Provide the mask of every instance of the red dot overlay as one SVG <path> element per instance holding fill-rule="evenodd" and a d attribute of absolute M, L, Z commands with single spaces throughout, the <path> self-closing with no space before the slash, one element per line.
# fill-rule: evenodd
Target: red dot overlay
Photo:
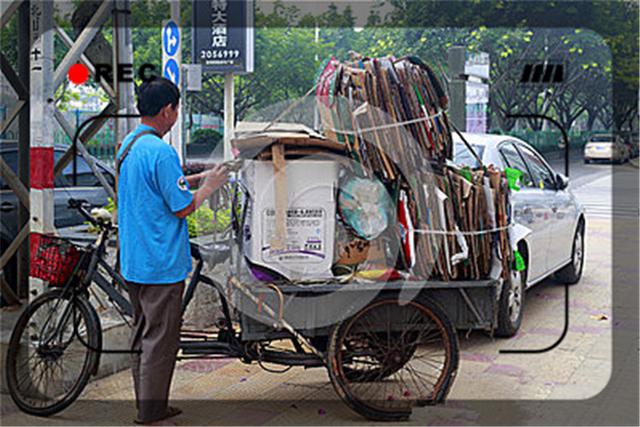
<path fill-rule="evenodd" d="M 87 81 L 89 76 L 89 72 L 88 68 L 84 65 L 80 63 L 76 63 L 69 68 L 68 73 L 68 78 L 72 83 L 77 84 L 81 84 Z"/>

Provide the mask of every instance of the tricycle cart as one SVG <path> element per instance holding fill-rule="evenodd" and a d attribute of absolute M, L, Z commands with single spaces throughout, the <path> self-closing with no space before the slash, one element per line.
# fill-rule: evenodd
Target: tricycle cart
<path fill-rule="evenodd" d="M 217 243 L 208 247 L 191 245 L 196 267 L 184 294 L 184 309 L 188 306 L 199 283 L 210 285 L 218 291 L 224 318 L 217 321 L 218 331 L 212 335 L 182 333 L 179 357 L 187 358 L 236 357 L 247 363 L 273 363 L 288 366 L 325 367 L 336 392 L 354 410 L 371 420 L 401 420 L 409 417 L 413 407 L 439 403 L 445 398 L 454 380 L 458 365 L 457 328 L 491 329 L 495 323 L 498 281 L 450 282 L 398 281 L 342 284 L 329 282 L 299 285 L 274 285 L 232 275 L 224 284 L 202 274 L 204 262 L 216 264 L 228 259 L 230 251 L 229 245 Z M 63 410 L 75 400 L 98 369 L 100 354 L 111 352 L 130 352 L 126 349 L 104 349 L 100 321 L 89 295 L 90 286 L 98 286 L 121 313 L 131 315 L 131 307 L 126 297 L 126 281 L 105 262 L 105 248 L 114 229 L 111 223 L 93 218 L 82 203 L 73 200 L 70 204 L 101 230 L 97 242 L 86 247 L 78 247 L 60 238 L 43 239 L 39 253 L 33 261 L 43 268 L 50 264 L 58 267 L 71 255 L 76 255 L 73 271 L 62 283 L 37 297 L 26 308 L 14 327 L 6 358 L 6 379 L 11 396 L 20 409 L 33 415 L 48 416 Z M 289 348 L 275 348 L 270 345 L 277 340 L 290 341 Z"/>
<path fill-rule="evenodd" d="M 443 401 L 450 389 L 456 374 L 459 359 L 456 329 L 492 329 L 496 319 L 498 282 L 494 280 L 458 282 L 408 281 L 353 283 L 346 284 L 328 281 L 311 284 L 274 284 L 233 276 L 224 285 L 202 275 L 200 281 L 215 287 L 219 293 L 224 315 L 216 340 L 185 337 L 181 343 L 182 356 L 187 357 L 223 354 L 240 358 L 246 362 L 266 362 L 288 366 L 325 367 L 334 388 L 347 405 L 360 414 L 371 420 L 400 420 L 408 418 L 414 406 L 423 406 Z M 217 257 L 200 248 L 198 265 L 209 256 Z M 194 281 L 188 286 L 186 304 L 199 282 Z M 270 345 L 276 341 L 288 341 L 290 346 L 274 348 Z"/>

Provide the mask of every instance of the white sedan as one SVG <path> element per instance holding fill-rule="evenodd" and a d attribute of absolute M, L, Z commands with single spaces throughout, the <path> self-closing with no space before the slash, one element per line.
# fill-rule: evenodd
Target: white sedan
<path fill-rule="evenodd" d="M 597 134 L 591 136 L 584 149 L 584 159 L 585 163 L 590 163 L 599 160 L 605 160 L 610 162 L 621 163 L 628 161 L 631 156 L 629 149 L 625 144 L 623 139 L 619 135 L 607 134 Z"/>
<path fill-rule="evenodd" d="M 515 222 L 529 228 L 532 232 L 518 242 L 518 250 L 525 258 L 526 268 L 523 272 L 513 272 L 510 290 L 502 295 L 497 334 L 501 336 L 512 336 L 518 331 L 522 318 L 522 309 L 524 301 L 524 290 L 554 273 L 561 282 L 571 284 L 577 283 L 581 278 L 584 260 L 584 242 L 585 220 L 584 211 L 571 192 L 569 179 L 563 175 L 554 171 L 539 153 L 522 140 L 508 135 L 495 135 L 462 133 L 463 137 L 472 147 L 484 165 L 492 164 L 501 169 L 506 167 L 515 168 L 522 172 L 520 190 L 512 192 L 513 210 Z M 455 149 L 454 162 L 477 168 L 480 164 L 458 135 L 454 134 Z"/>

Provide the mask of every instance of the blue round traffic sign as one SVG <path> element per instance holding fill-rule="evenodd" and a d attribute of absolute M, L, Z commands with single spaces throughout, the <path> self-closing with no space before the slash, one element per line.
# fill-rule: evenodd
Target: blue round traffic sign
<path fill-rule="evenodd" d="M 168 21 L 163 30 L 163 49 L 168 56 L 174 56 L 178 49 L 180 42 L 180 36 L 178 28 L 174 21 Z"/>
<path fill-rule="evenodd" d="M 172 58 L 166 62 L 163 71 L 163 76 L 171 81 L 177 86 L 180 78 L 180 73 L 178 65 L 176 61 Z"/>

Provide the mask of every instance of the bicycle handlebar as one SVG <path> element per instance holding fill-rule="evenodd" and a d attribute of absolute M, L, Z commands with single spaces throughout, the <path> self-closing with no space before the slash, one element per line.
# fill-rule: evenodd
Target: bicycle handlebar
<path fill-rule="evenodd" d="M 210 262 L 214 264 L 221 262 L 228 257 L 229 247 L 225 246 L 216 245 L 212 248 L 208 248 L 194 242 L 190 242 L 191 256 L 198 262 L 204 262 L 205 258 Z M 86 208 L 92 206 L 87 200 L 70 198 L 68 201 L 68 208 L 76 210 L 93 225 L 103 230 L 109 230 L 113 228 L 113 225 L 108 221 L 102 221 L 93 217 Z"/>
<path fill-rule="evenodd" d="M 111 228 L 110 224 L 99 220 L 93 217 L 89 211 L 87 210 L 85 206 L 92 206 L 88 201 L 83 199 L 68 198 L 68 208 L 76 210 L 87 220 L 93 225 L 102 229 L 107 228 L 107 229 Z"/>

